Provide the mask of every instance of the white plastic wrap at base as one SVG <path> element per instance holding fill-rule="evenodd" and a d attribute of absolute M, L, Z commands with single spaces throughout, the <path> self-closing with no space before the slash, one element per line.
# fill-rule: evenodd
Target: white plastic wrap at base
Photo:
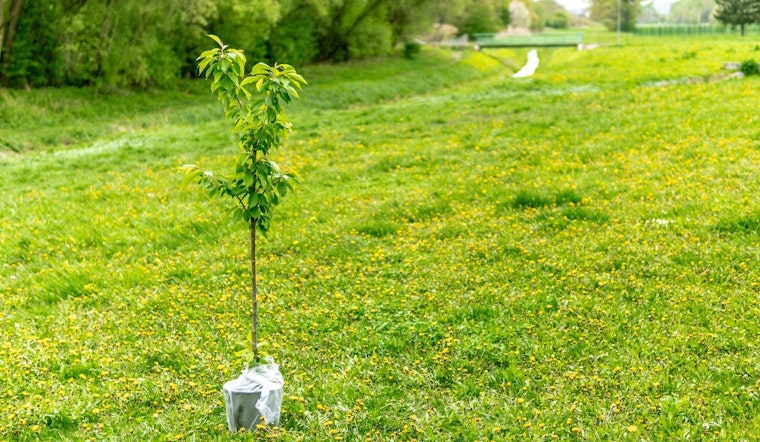
<path fill-rule="evenodd" d="M 225 383 L 223 387 L 226 405 L 228 426 L 230 431 L 237 432 L 240 428 L 251 429 L 260 423 L 260 417 L 263 417 L 266 424 L 273 425 L 279 424 L 283 393 L 284 382 L 278 366 L 271 357 L 266 357 L 267 364 L 245 369 L 237 379 Z"/>

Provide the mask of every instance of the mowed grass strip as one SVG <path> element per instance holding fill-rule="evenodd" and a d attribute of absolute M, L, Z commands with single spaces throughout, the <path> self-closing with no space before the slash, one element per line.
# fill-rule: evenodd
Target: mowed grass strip
<path fill-rule="evenodd" d="M 305 182 L 278 210 L 274 229 L 259 250 L 263 350 L 278 360 L 287 383 L 281 427 L 265 429 L 260 437 L 282 440 L 664 440 L 687 437 L 703 440 L 750 440 L 760 432 L 758 217 L 758 79 L 722 80 L 721 64 L 757 55 L 753 45 L 734 40 L 686 43 L 635 42 L 583 52 L 562 49 L 538 51 L 543 63 L 534 79 L 515 80 L 490 57 L 465 52 L 459 62 L 446 52 L 399 64 L 391 76 L 374 64 L 314 68 L 314 79 L 304 93 L 335 103 L 300 102 L 291 113 L 296 129 L 282 153 L 281 165 L 297 169 Z M 247 232 L 224 219 L 222 202 L 203 199 L 192 186 L 183 186 L 176 167 L 192 159 L 222 169 L 235 153 L 228 128 L 203 90 L 188 93 L 191 109 L 171 108 L 162 124 L 132 125 L 128 132 L 108 131 L 108 124 L 77 142 L 46 147 L 30 135 L 29 148 L 0 159 L 0 280 L 0 352 L 0 439 L 192 440 L 245 439 L 227 433 L 220 385 L 238 374 L 248 325 Z M 432 71 L 440 80 L 392 93 L 396 79 Z M 133 121 L 106 105 L 106 121 Z M 373 97 L 356 98 L 358 85 L 371 85 Z"/>

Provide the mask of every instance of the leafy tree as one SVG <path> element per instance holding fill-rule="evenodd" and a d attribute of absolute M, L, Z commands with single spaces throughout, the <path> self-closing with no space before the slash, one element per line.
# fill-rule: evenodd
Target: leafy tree
<path fill-rule="evenodd" d="M 10 0 L 6 3 L 0 0 L 0 79 L 2 79 L 3 83 L 7 84 L 7 78 L 5 73 L 12 62 L 12 54 L 19 20 L 21 16 L 24 6 L 24 0 Z"/>
<path fill-rule="evenodd" d="M 638 15 L 638 23 L 661 23 L 663 16 L 658 12 L 653 3 L 643 3 L 641 7 L 640 11 Z"/>
<path fill-rule="evenodd" d="M 510 0 L 460 0 L 462 1 L 442 2 L 431 9 L 438 23 L 448 23 L 457 26 L 460 34 L 488 33 L 497 32 L 505 28 L 511 22 L 510 9 Z M 530 11 L 532 2 L 528 0 L 523 2 Z"/>
<path fill-rule="evenodd" d="M 276 27 L 274 27 L 267 41 L 268 50 L 267 57 L 270 61 L 276 60 L 292 64 L 303 64 L 319 58 L 319 43 L 318 38 L 320 27 L 325 19 L 326 10 L 311 2 L 293 2 L 288 6 L 283 0 L 281 12 L 282 15 Z"/>
<path fill-rule="evenodd" d="M 624 32 L 631 32 L 635 30 L 635 26 L 641 6 L 640 0 L 592 0 L 590 11 L 590 18 L 601 23 L 610 30 L 617 30 L 618 6 L 620 9 L 620 29 Z"/>
<path fill-rule="evenodd" d="M 200 44 L 199 38 L 214 11 L 212 0 L 164 0 L 148 2 L 123 2 L 112 0 L 89 0 L 83 9 L 93 7 L 91 16 L 98 17 L 95 28 L 89 31 L 98 33 L 90 68 L 94 78 L 109 84 L 136 85 L 168 85 L 181 74 L 187 62 L 186 50 L 196 50 Z"/>
<path fill-rule="evenodd" d="M 125 2 L 113 0 L 5 0 L 2 15 L 11 19 L 3 21 L 0 57 L 0 75 L 5 83 L 39 86 L 62 83 L 81 85 L 96 84 L 143 85 L 151 84 L 166 85 L 187 71 L 201 42 L 200 37 L 209 25 L 209 18 L 216 13 L 216 0 L 156 0 L 149 2 Z"/>
<path fill-rule="evenodd" d="M 266 234 L 270 227 L 273 209 L 292 187 L 295 174 L 281 169 L 269 156 L 271 151 L 279 146 L 292 126 L 284 115 L 284 105 L 299 97 L 297 91 L 307 82 L 288 64 L 270 66 L 261 62 L 256 64 L 247 76 L 245 72 L 246 58 L 241 50 L 229 48 L 216 36 L 209 35 L 220 47 L 203 52 L 198 59 L 198 68 L 200 73 L 211 79 L 211 89 L 225 108 L 225 115 L 233 121 L 233 131 L 237 136 L 240 155 L 231 174 L 223 174 L 202 170 L 196 165 L 187 165 L 183 167 L 189 178 L 195 180 L 212 196 L 227 196 L 233 201 L 232 214 L 234 219 L 244 222 L 250 230 L 252 348 L 253 358 L 258 361 L 258 311 L 256 270 L 256 230 Z"/>
<path fill-rule="evenodd" d="M 478 33 L 493 33 L 498 31 L 505 26 L 501 21 L 493 6 L 490 2 L 476 2 L 469 11 L 469 12 L 459 24 L 459 29 L 460 33 L 470 35 Z"/>
<path fill-rule="evenodd" d="M 311 61 L 340 61 L 368 56 L 388 54 L 400 43 L 409 41 L 414 33 L 426 31 L 432 27 L 438 2 L 430 0 L 281 0 L 283 5 L 283 18 L 275 31 L 277 37 L 271 39 L 272 58 L 279 58 L 278 46 L 288 46 L 292 52 L 299 45 L 282 43 L 291 40 L 296 40 L 300 42 L 316 41 L 316 52 Z M 306 50 L 313 52 L 313 45 L 307 43 Z M 295 28 L 295 33 L 290 32 L 290 27 Z M 306 36 L 306 31 L 312 35 Z"/>
<path fill-rule="evenodd" d="M 511 25 L 518 28 L 523 28 L 528 29 L 531 25 L 531 16 L 530 11 L 522 1 L 515 0 L 510 3 L 509 9 L 511 20 Z"/>
<path fill-rule="evenodd" d="M 699 23 L 706 23 L 714 21 L 713 11 L 716 5 L 715 0 L 680 0 L 671 4 L 670 10 L 667 19 L 668 23 L 694 23 L 695 21 Z"/>
<path fill-rule="evenodd" d="M 545 22 L 546 26 L 556 29 L 567 29 L 569 25 L 570 19 L 568 12 L 559 11 L 555 11 L 549 19 Z"/>
<path fill-rule="evenodd" d="M 328 21 L 321 26 L 319 40 L 320 44 L 319 61 L 340 61 L 369 55 L 380 54 L 379 50 L 390 51 L 390 33 L 382 29 L 379 24 L 386 15 L 388 6 L 393 1 L 389 0 L 338 0 L 329 10 Z M 380 40 L 373 43 L 366 41 L 373 38 Z M 363 50 L 358 48 L 364 46 Z"/>
<path fill-rule="evenodd" d="M 55 84 L 140 86 L 153 85 L 169 85 L 178 77 L 192 75 L 195 56 L 202 48 L 204 33 L 217 34 L 256 57 L 270 62 L 281 61 L 302 63 L 318 61 L 338 61 L 392 53 L 400 44 L 412 43 L 415 35 L 427 33 L 435 24 L 453 24 L 465 32 L 496 32 L 510 21 L 509 0 L 338 0 L 164 0 L 138 1 L 103 0 L 0 0 L 0 84 L 41 86 Z M 522 0 L 530 11 L 531 0 Z"/>
<path fill-rule="evenodd" d="M 509 9 L 510 0 L 504 0 L 501 5 L 497 5 L 497 12 L 499 12 L 499 16 L 502 22 L 506 26 L 511 23 L 511 17 Z"/>
<path fill-rule="evenodd" d="M 63 79 L 63 72 L 60 52 L 57 40 L 57 35 L 59 31 L 58 18 L 60 14 L 60 5 L 56 3 L 42 0 L 26 0 L 15 22 L 15 29 L 6 41 L 8 45 L 2 66 L 3 83 L 10 86 L 44 86 L 50 84 L 60 84 Z"/>
<path fill-rule="evenodd" d="M 741 36 L 745 36 L 745 25 L 760 22 L 760 0 L 716 0 L 717 7 L 715 13 L 715 18 L 723 24 L 740 27 Z"/>
<path fill-rule="evenodd" d="M 401 42 L 407 43 L 411 41 L 412 37 L 415 33 L 424 33 L 430 30 L 435 22 L 432 12 L 432 7 L 435 2 L 428 0 L 398 0 L 400 1 L 390 3 L 387 15 L 392 31 L 392 44 L 395 45 Z"/>
<path fill-rule="evenodd" d="M 343 61 L 351 58 L 388 53 L 393 48 L 392 27 L 389 21 L 389 11 L 392 5 L 399 3 L 391 0 L 280 0 L 281 18 L 266 43 L 270 50 L 268 58 L 274 60 L 281 59 L 311 61 Z"/>
<path fill-rule="evenodd" d="M 436 2 L 430 7 L 431 14 L 435 22 L 439 24 L 449 24 L 456 25 L 465 16 L 469 6 L 472 2 L 472 0 L 451 0 L 447 1 Z"/>
<path fill-rule="evenodd" d="M 268 54 L 266 43 L 270 38 L 275 25 L 280 21 L 282 6 L 277 0 L 260 0 L 253 2 L 249 0 L 219 0 L 213 7 L 217 10 L 212 15 L 209 31 L 213 34 L 225 36 L 225 40 L 236 47 L 240 47 L 246 53 L 257 58 L 265 58 Z"/>
<path fill-rule="evenodd" d="M 544 26 L 545 26 L 557 29 L 564 29 L 569 26 L 571 17 L 569 12 L 561 5 L 554 0 L 540 0 L 534 4 L 534 8 L 533 9 L 538 18 L 538 22 Z"/>

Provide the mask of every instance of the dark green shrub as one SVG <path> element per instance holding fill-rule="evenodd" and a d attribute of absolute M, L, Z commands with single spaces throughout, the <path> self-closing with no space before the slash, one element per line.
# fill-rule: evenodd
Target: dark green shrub
<path fill-rule="evenodd" d="M 756 62 L 751 59 L 750 60 L 746 60 L 742 62 L 740 66 L 740 70 L 745 76 L 760 75 L 760 65 Z"/>
<path fill-rule="evenodd" d="M 421 49 L 421 44 L 414 42 L 407 42 L 404 46 L 404 57 L 408 59 L 414 59 L 420 53 Z"/>
<path fill-rule="evenodd" d="M 567 29 L 569 26 L 570 19 L 569 15 L 565 12 L 561 11 L 555 11 L 550 18 L 548 18 L 546 22 L 546 26 L 556 29 Z"/>

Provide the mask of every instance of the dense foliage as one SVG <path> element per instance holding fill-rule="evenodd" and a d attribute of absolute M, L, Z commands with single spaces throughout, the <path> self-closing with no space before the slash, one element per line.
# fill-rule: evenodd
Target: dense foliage
<path fill-rule="evenodd" d="M 741 35 L 745 35 L 745 27 L 746 25 L 760 22 L 760 0 L 716 0 L 717 7 L 715 13 L 715 18 L 722 23 L 733 26 L 738 26 L 741 31 Z"/>
<path fill-rule="evenodd" d="M 233 46 L 242 48 L 251 59 L 294 64 L 318 61 L 337 61 L 389 54 L 418 35 L 427 33 L 436 22 L 456 25 L 460 33 L 493 32 L 507 26 L 509 19 L 507 0 L 359 0 L 153 0 L 149 2 L 133 2 L 110 0 L 0 0 L 0 85 L 15 87 L 57 85 L 168 85 L 177 77 L 193 75 L 194 56 L 202 50 L 204 34 L 212 33 L 218 35 Z"/>
<path fill-rule="evenodd" d="M 620 30 L 624 32 L 632 32 L 635 28 L 638 16 L 641 10 L 641 0 L 592 0 L 590 11 L 590 19 L 603 23 L 608 30 L 616 30 L 619 22 Z"/>
<path fill-rule="evenodd" d="M 554 0 L 539 0 L 534 3 L 534 10 L 539 19 L 533 28 L 540 28 L 544 26 L 556 29 L 565 29 L 570 25 L 571 16 L 565 8 Z"/>
<path fill-rule="evenodd" d="M 667 19 L 669 23 L 708 23 L 716 21 L 713 15 L 714 9 L 716 5 L 715 0 L 679 0 L 671 4 L 669 13 Z"/>
<path fill-rule="evenodd" d="M 760 65 L 753 59 L 743 61 L 740 65 L 740 70 L 745 76 L 760 75 Z"/>

